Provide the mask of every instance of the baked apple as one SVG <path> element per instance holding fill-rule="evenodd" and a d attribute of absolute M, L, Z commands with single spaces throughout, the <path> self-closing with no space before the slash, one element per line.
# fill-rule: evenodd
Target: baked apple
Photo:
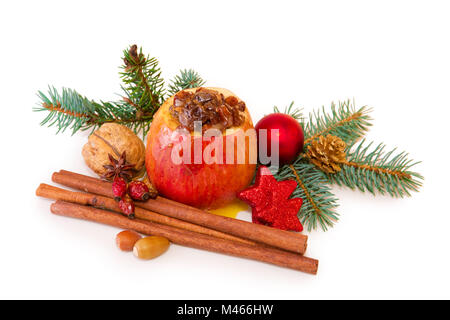
<path fill-rule="evenodd" d="M 253 179 L 257 160 L 257 148 L 256 135 L 250 115 L 244 102 L 231 92 L 221 88 L 195 88 L 181 91 L 165 101 L 155 115 L 147 138 L 146 167 L 148 175 L 160 194 L 170 199 L 203 209 L 213 209 L 223 206 L 235 199 L 236 193 L 247 187 Z"/>

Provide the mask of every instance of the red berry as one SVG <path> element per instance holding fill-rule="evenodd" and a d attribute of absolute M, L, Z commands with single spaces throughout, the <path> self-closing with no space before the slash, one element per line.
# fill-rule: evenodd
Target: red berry
<path fill-rule="evenodd" d="M 129 196 L 125 195 L 126 196 L 122 197 L 118 204 L 119 207 L 124 215 L 132 219 L 135 218 L 135 212 L 134 214 L 135 208 L 134 203 L 132 199 Z"/>
<path fill-rule="evenodd" d="M 112 184 L 112 189 L 114 198 L 116 201 L 120 201 L 122 197 L 126 194 L 127 188 L 127 184 L 125 180 L 121 177 L 117 176 L 119 177 L 114 178 L 114 180 Z"/>
<path fill-rule="evenodd" d="M 141 181 L 131 181 L 128 186 L 128 193 L 134 200 L 138 200 L 145 201 L 149 199 L 151 195 L 150 194 L 148 186 L 143 182 Z"/>

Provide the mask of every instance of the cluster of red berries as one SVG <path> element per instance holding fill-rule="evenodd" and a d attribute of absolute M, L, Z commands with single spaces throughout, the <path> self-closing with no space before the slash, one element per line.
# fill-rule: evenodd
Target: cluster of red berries
<path fill-rule="evenodd" d="M 124 215 L 132 219 L 135 217 L 135 209 L 134 200 L 140 201 L 144 201 L 148 200 L 151 196 L 148 186 L 144 182 L 140 181 L 132 181 L 127 183 L 125 179 L 119 176 L 116 176 L 113 181 L 112 186 L 113 195 L 115 200 L 118 201 L 118 205 Z"/>

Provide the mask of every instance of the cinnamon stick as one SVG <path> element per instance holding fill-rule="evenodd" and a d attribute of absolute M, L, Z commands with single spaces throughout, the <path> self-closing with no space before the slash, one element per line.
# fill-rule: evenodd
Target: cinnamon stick
<path fill-rule="evenodd" d="M 192 223 L 239 237 L 262 243 L 278 248 L 302 254 L 306 251 L 307 243 L 307 236 L 302 234 L 285 231 L 236 219 L 215 215 L 202 210 L 185 205 L 176 205 L 169 201 L 161 200 L 157 199 L 149 199 L 148 201 L 136 203 L 136 206 L 155 212 Z M 61 172 L 55 172 L 52 176 L 52 180 L 57 183 L 80 190 L 110 197 L 112 197 L 112 193 L 110 183 L 99 179 L 74 173 L 68 174 L 66 170 Z"/>
<path fill-rule="evenodd" d="M 77 179 L 89 181 L 100 184 L 98 186 L 99 191 L 103 195 L 114 198 L 114 196 L 111 187 L 111 183 L 94 177 L 88 176 L 73 172 L 61 169 L 58 173 L 65 176 L 71 176 Z M 154 200 L 165 202 L 182 207 L 187 207 L 191 209 L 202 211 L 202 210 L 186 205 L 185 204 L 168 199 L 161 196 L 157 196 Z M 73 187 L 77 190 L 79 188 Z"/>
<path fill-rule="evenodd" d="M 120 213 L 122 213 L 116 201 L 110 198 L 92 194 L 70 191 L 46 184 L 40 184 L 36 191 L 36 195 L 42 197 L 54 200 L 59 200 L 84 205 L 90 205 L 96 207 L 111 210 Z M 191 231 L 233 241 L 244 243 L 251 245 L 256 245 L 255 242 L 237 237 L 187 222 L 156 213 L 142 208 L 136 207 L 135 210 L 135 216 L 143 220 L 146 220 Z"/>
<path fill-rule="evenodd" d="M 254 246 L 222 239 L 158 224 L 138 219 L 131 220 L 119 214 L 108 211 L 62 201 L 57 201 L 51 205 L 51 212 L 58 215 L 82 219 L 92 221 L 124 229 L 130 229 L 144 234 L 161 236 L 167 238 L 173 243 L 194 248 L 246 258 L 260 261 L 313 274 L 317 274 L 318 261 L 301 255 L 272 248 L 258 246 Z"/>

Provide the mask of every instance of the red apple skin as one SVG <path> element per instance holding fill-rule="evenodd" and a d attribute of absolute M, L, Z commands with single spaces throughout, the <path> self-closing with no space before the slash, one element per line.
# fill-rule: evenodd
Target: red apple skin
<path fill-rule="evenodd" d="M 163 196 L 176 201 L 202 209 L 212 209 L 222 207 L 236 198 L 236 193 L 246 188 L 252 181 L 256 167 L 256 134 L 254 139 L 245 138 L 245 154 L 245 163 L 237 165 L 237 145 L 234 146 L 234 160 L 231 164 L 226 162 L 226 151 L 224 147 L 223 155 L 224 163 L 205 163 L 202 158 L 202 164 L 175 163 L 172 159 L 172 149 L 180 150 L 180 136 L 192 136 L 175 129 L 180 125 L 170 114 L 169 109 L 173 102 L 173 96 L 161 106 L 153 119 L 147 140 L 146 161 L 147 174 L 159 193 Z M 254 128 L 249 114 L 246 109 L 244 124 L 239 128 L 245 131 Z M 226 89 L 216 88 L 209 88 L 224 93 L 225 98 L 233 94 Z M 227 139 L 238 134 L 234 132 L 222 137 L 223 144 Z M 203 141 L 201 152 L 212 142 Z M 255 161 L 250 160 L 250 152 L 255 152 Z M 190 139 L 192 148 L 195 139 Z M 196 89 L 188 89 L 194 91 Z"/>

